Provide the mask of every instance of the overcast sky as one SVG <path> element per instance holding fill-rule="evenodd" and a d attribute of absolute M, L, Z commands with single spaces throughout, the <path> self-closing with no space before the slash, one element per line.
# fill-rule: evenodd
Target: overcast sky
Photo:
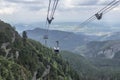
<path fill-rule="evenodd" d="M 8 22 L 13 23 L 29 23 L 36 22 L 45 21 L 46 17 L 46 14 L 49 0 L 0 0 L 0 19 L 1 19 Z M 112 1 L 114 0 L 60 0 L 59 4 L 57 8 L 57 10 L 55 14 L 55 20 L 53 21 L 66 22 L 82 22 L 94 14 L 101 9 L 106 5 Z M 119 20 L 120 22 L 120 6 L 119 6 L 115 8 L 115 9 L 104 15 L 102 21 L 110 22 L 114 23 L 118 23 Z"/>

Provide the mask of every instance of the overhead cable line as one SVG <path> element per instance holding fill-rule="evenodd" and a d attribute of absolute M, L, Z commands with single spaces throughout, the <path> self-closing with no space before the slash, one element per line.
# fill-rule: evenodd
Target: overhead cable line
<path fill-rule="evenodd" d="M 106 14 L 107 13 L 116 7 L 120 4 L 120 1 L 117 2 L 111 7 L 105 11 L 104 12 L 103 14 Z"/>
<path fill-rule="evenodd" d="M 106 6 L 99 11 L 95 14 L 93 15 L 89 18 L 80 24 L 81 27 L 79 27 L 79 26 L 74 28 L 74 31 L 78 30 L 79 28 L 83 27 L 96 19 L 97 19 L 95 15 L 98 14 L 100 15 L 101 13 L 102 15 L 107 13 L 113 9 L 114 8 L 118 6 L 120 2 L 120 0 L 115 0 L 111 2 Z M 63 40 L 70 36 L 72 34 L 70 34 L 61 39 L 59 41 Z M 101 15 L 101 17 L 102 17 L 102 16 Z"/>
<path fill-rule="evenodd" d="M 100 20 L 102 17 L 102 15 L 108 12 L 114 8 L 117 7 L 114 5 L 118 5 L 120 1 L 117 1 L 115 0 L 110 3 L 105 7 L 92 16 L 86 20 L 82 23 L 80 25 L 83 27 L 96 19 L 96 16 L 94 15 L 98 15 L 103 14 L 100 16 L 101 18 L 97 20 Z M 75 28 L 78 29 L 80 27 Z M 115 6 L 116 7 L 114 7 L 114 6 Z"/>
<path fill-rule="evenodd" d="M 105 7 L 96 13 L 96 14 L 99 13 L 100 15 L 100 13 L 104 14 L 110 11 L 114 8 L 119 5 L 120 1 L 120 0 L 115 0 L 110 3 Z M 96 18 L 95 14 L 89 18 L 79 25 L 83 27 L 89 23 L 95 20 Z M 75 31 L 79 29 L 81 27 L 77 26 L 79 27 L 74 28 Z"/>
<path fill-rule="evenodd" d="M 55 1 L 53 3 L 50 3 L 49 10 L 48 14 L 49 13 L 47 17 L 47 21 L 49 25 L 51 24 L 54 18 L 54 14 L 56 10 L 59 0 L 54 0 Z"/>
<path fill-rule="evenodd" d="M 49 2 L 47 14 L 46 22 L 45 26 L 47 26 L 47 31 L 44 36 L 45 37 L 43 37 L 45 41 L 45 45 L 47 45 L 47 41 L 49 32 L 48 33 L 49 29 L 49 28 L 54 18 L 54 15 L 58 4 L 59 0 L 49 0 Z"/>
<path fill-rule="evenodd" d="M 99 13 L 103 12 L 106 8 L 113 4 L 116 0 L 114 0 L 111 2 L 106 6 L 99 11 L 97 12 Z"/>
<path fill-rule="evenodd" d="M 104 11 L 105 12 L 115 5 L 120 2 L 120 1 L 116 0 L 118 1 L 114 0 L 111 2 L 106 6 L 99 11 L 97 12 L 98 14 L 103 13 L 104 15 Z M 93 15 L 82 23 L 80 25 L 84 27 L 84 25 L 86 25 L 92 21 L 95 20 L 96 17 L 95 16 L 96 12 L 94 15 Z"/>
<path fill-rule="evenodd" d="M 104 11 L 102 10 L 104 10 L 110 5 L 116 1 L 117 0 L 113 0 L 113 1 L 109 3 L 106 7 L 102 8 L 102 9 L 96 13 L 100 13 Z M 82 24 L 89 21 L 90 20 L 94 18 L 92 17 L 96 17 L 94 15 L 92 16 L 82 23 L 80 24 Z"/>
<path fill-rule="evenodd" d="M 57 7 L 58 3 L 59 0 L 55 0 L 53 6 L 52 12 L 50 18 L 52 18 L 53 17 Z"/>

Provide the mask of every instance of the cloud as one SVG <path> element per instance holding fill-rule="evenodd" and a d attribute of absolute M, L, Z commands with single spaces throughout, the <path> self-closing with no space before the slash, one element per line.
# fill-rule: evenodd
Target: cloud
<path fill-rule="evenodd" d="M 17 7 L 16 8 L 16 4 L 11 3 L 11 4 L 2 0 L 0 2 L 0 15 L 11 15 L 15 12 Z"/>
<path fill-rule="evenodd" d="M 42 4 L 43 2 L 44 1 L 36 0 L 5 0 L 5 1 L 13 3 L 16 3 L 21 4 L 19 3 L 26 4 Z"/>
<path fill-rule="evenodd" d="M 0 13 L 1 15 L 5 14 L 9 15 L 14 13 L 15 9 L 11 7 L 7 8 L 0 9 Z"/>
<path fill-rule="evenodd" d="M 45 21 L 46 19 L 47 10 L 48 6 L 48 1 L 50 0 L 1 0 L 0 3 L 0 18 L 3 18 L 1 19 L 11 21 L 15 23 L 29 23 L 34 22 Z M 112 1 L 113 0 L 60 0 L 59 4 L 58 5 L 57 10 L 55 14 L 55 21 L 67 21 L 82 22 L 101 9 L 106 5 Z M 119 15 L 120 11 L 120 7 L 117 7 L 117 8 L 113 10 L 108 14 L 104 16 L 103 20 L 106 21 L 111 20 L 110 16 L 112 15 L 113 18 L 111 19 L 116 19 L 113 21 L 117 21 L 120 17 L 118 16 L 114 16 L 111 14 Z"/>
<path fill-rule="evenodd" d="M 64 0 L 62 4 L 66 7 L 71 8 L 76 7 L 87 6 L 91 7 L 89 6 L 95 6 L 96 5 L 97 6 L 106 5 L 113 0 Z"/>

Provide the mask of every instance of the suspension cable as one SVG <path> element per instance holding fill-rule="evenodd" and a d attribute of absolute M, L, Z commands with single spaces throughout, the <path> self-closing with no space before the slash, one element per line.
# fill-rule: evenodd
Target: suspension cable
<path fill-rule="evenodd" d="M 115 0 L 114 0 L 111 2 L 106 6 L 96 13 L 102 13 L 113 6 L 120 1 L 115 2 L 117 1 Z M 95 20 L 93 18 L 96 16 L 94 15 L 92 16 L 86 20 L 82 23 L 79 25 L 83 25 L 84 24 L 85 25 L 92 21 L 92 19 Z"/>
<path fill-rule="evenodd" d="M 107 6 L 103 8 L 99 11 L 96 13 L 101 13 L 105 14 L 112 10 L 114 8 L 118 6 L 120 1 L 120 0 L 115 1 L 117 0 L 115 0 L 113 1 L 107 5 Z M 96 18 L 94 14 L 93 16 L 92 16 L 80 24 L 82 27 L 83 27 L 89 23 L 95 20 Z M 65 39 L 65 38 L 70 36 L 72 34 L 69 34 L 67 35 L 63 38 L 58 41 L 60 41 Z M 74 30 L 75 31 L 79 29 L 81 27 L 75 27 Z"/>
<path fill-rule="evenodd" d="M 45 45 L 47 45 L 47 41 L 49 33 L 49 29 L 50 25 L 51 24 L 53 19 L 55 19 L 53 17 L 55 13 L 59 0 L 54 0 L 52 5 L 52 0 L 49 0 L 49 3 L 48 8 L 46 21 L 45 26 L 47 26 L 47 31 L 44 36 L 43 38 L 45 39 Z"/>
<path fill-rule="evenodd" d="M 52 19 L 56 10 L 59 0 L 55 0 L 54 3 L 53 9 L 50 17 Z"/>

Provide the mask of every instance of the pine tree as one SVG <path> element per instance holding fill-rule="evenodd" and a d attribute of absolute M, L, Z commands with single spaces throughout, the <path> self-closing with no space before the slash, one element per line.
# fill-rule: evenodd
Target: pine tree
<path fill-rule="evenodd" d="M 25 45 L 28 37 L 27 36 L 27 32 L 25 31 L 24 30 L 22 35 L 23 37 L 23 45 Z"/>

